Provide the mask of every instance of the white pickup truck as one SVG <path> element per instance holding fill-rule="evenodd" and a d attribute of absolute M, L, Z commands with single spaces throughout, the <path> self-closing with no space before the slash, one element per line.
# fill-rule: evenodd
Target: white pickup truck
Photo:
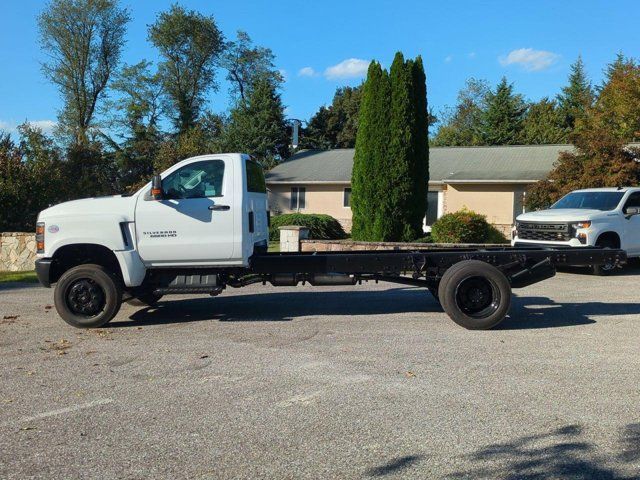
<path fill-rule="evenodd" d="M 540 246 L 563 247 L 561 246 L 577 247 L 596 246 L 605 248 L 624 249 L 629 257 L 640 257 L 640 187 L 627 187 L 625 188 L 598 188 L 573 191 L 559 200 L 548 209 L 521 214 L 517 217 L 512 236 L 512 245 L 524 247 Z M 615 264 L 593 265 L 594 274 L 607 275 L 615 269 Z"/>
<path fill-rule="evenodd" d="M 36 229 L 37 254 L 36 271 L 39 280 L 46 288 L 55 283 L 54 302 L 59 315 L 69 324 L 79 328 L 99 327 L 110 321 L 119 311 L 122 300 L 150 306 L 167 294 L 219 294 L 227 287 L 237 288 L 256 283 L 269 283 L 275 286 L 294 286 L 301 282 L 317 286 L 355 285 L 364 281 L 383 281 L 427 288 L 438 300 L 446 313 L 457 323 L 468 329 L 488 329 L 500 323 L 509 311 L 512 290 L 552 277 L 558 265 L 618 264 L 627 261 L 623 250 L 592 248 L 575 249 L 531 248 L 445 248 L 386 251 L 268 253 L 268 207 L 265 181 L 261 166 L 245 154 L 207 155 L 183 160 L 160 174 L 134 194 L 71 201 L 46 209 L 39 214 Z"/>

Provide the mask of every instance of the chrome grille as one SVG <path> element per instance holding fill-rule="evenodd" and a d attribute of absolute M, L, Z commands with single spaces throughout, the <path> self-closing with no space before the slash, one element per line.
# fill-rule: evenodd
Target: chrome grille
<path fill-rule="evenodd" d="M 569 225 L 564 223 L 543 223 L 519 222 L 517 225 L 518 238 L 526 240 L 547 241 L 567 241 L 571 238 Z"/>

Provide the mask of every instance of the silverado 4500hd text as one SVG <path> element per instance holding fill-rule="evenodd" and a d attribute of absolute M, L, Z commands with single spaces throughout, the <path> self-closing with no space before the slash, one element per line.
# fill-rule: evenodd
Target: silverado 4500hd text
<path fill-rule="evenodd" d="M 543 246 L 560 247 L 565 246 L 574 247 L 597 246 L 605 248 L 624 249 L 629 257 L 640 257 L 640 188 L 599 188 L 573 191 L 562 198 L 548 209 L 518 215 L 512 237 L 512 244 L 516 246 L 529 247 L 538 245 Z M 617 267 L 611 263 L 593 266 L 594 273 L 605 276 Z"/>
<path fill-rule="evenodd" d="M 268 282 L 275 286 L 293 286 L 301 282 L 317 286 L 355 285 L 364 281 L 383 281 L 423 287 L 429 290 L 455 322 L 468 329 L 488 329 L 500 323 L 509 311 L 512 289 L 526 286 L 553 276 L 557 265 L 596 265 L 625 263 L 626 256 L 623 250 L 592 248 L 574 249 L 536 248 L 445 248 L 408 251 L 378 251 L 299 253 L 268 253 L 268 210 L 265 180 L 261 166 L 245 154 L 215 154 L 183 160 L 160 174 L 134 194 L 72 201 L 49 208 L 40 213 L 36 228 L 37 258 L 36 271 L 40 282 L 47 287 L 55 284 L 54 299 L 57 311 L 68 324 L 83 328 L 103 326 L 116 315 L 123 300 L 151 306 L 166 294 L 219 294 L 226 288 Z"/>

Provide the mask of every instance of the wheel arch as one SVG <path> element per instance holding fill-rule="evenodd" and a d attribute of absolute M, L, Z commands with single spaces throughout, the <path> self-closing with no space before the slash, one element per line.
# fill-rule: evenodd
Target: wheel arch
<path fill-rule="evenodd" d="M 52 256 L 52 263 L 49 275 L 50 279 L 50 283 L 54 283 L 68 270 L 79 265 L 86 264 L 94 264 L 101 265 L 114 274 L 122 281 L 123 279 L 123 274 L 120 263 L 114 252 L 104 245 L 92 243 L 80 243 L 76 244 L 70 244 L 59 247 Z"/>
<path fill-rule="evenodd" d="M 614 248 L 621 248 L 621 240 L 620 236 L 617 232 L 613 231 L 606 231 L 601 233 L 600 233 L 596 240 L 595 245 L 597 246 L 602 244 L 602 242 L 612 243 Z"/>

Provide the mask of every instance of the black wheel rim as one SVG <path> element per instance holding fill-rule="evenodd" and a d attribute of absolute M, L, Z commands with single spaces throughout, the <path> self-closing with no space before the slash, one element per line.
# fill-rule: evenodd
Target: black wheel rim
<path fill-rule="evenodd" d="M 609 262 L 602 265 L 601 268 L 604 271 L 611 271 L 615 268 L 615 264 L 613 262 Z"/>
<path fill-rule="evenodd" d="M 486 277 L 480 276 L 472 276 L 466 278 L 459 282 L 456 288 L 455 297 L 456 304 L 461 311 L 466 315 L 473 318 L 486 318 L 498 310 L 501 298 L 499 290 L 493 281 Z"/>
<path fill-rule="evenodd" d="M 103 311 L 106 302 L 105 293 L 101 286 L 97 284 L 94 280 L 86 278 L 78 280 L 71 284 L 68 289 L 66 295 L 66 302 L 68 307 L 74 314 L 87 317 L 87 318 L 94 317 Z"/>

